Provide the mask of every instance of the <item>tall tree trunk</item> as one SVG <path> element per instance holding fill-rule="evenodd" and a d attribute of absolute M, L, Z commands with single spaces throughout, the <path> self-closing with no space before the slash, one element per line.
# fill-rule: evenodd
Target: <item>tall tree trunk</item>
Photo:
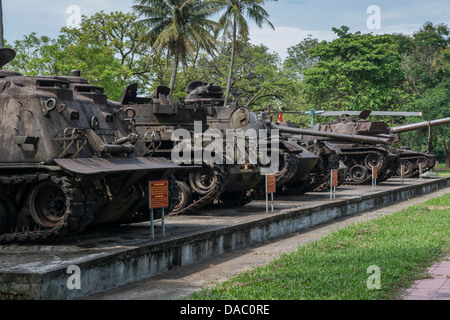
<path fill-rule="evenodd" d="M 236 34 L 237 34 L 236 20 L 234 20 L 233 25 L 233 35 L 232 48 L 231 55 L 229 72 L 227 81 L 227 85 L 224 103 L 224 106 L 227 106 L 230 93 L 231 89 L 231 85 L 233 73 L 234 64 L 235 56 L 235 51 L 237 38 Z"/>
<path fill-rule="evenodd" d="M 175 83 L 179 61 L 179 57 L 178 54 L 175 54 L 174 60 L 174 64 L 171 77 L 169 88 L 170 88 L 170 92 L 172 93 Z"/>

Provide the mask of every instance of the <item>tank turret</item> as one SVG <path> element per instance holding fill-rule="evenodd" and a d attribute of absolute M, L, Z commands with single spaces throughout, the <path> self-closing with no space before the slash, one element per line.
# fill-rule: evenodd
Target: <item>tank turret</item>
<path fill-rule="evenodd" d="M 121 104 L 108 99 L 101 87 L 92 85 L 75 70 L 70 76 L 24 76 L 19 73 L 1 70 L 0 75 L 0 131 L 0 243 L 5 243 L 46 240 L 80 232 L 89 226 L 131 221 L 136 212 L 148 203 L 148 180 L 171 179 L 172 206 L 177 202 L 178 188 L 171 175 L 181 168 L 163 158 L 142 157 L 145 147 L 139 140 L 133 125 L 134 110 L 124 109 Z M 11 58 L 11 48 L 0 52 L 1 65 Z"/>

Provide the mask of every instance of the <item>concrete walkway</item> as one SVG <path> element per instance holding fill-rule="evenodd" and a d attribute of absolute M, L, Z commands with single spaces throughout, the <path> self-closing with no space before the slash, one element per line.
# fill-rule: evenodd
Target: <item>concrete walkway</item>
<path fill-rule="evenodd" d="M 432 277 L 431 279 L 425 279 L 416 281 L 414 285 L 408 290 L 408 294 L 404 298 L 404 300 L 450 300 L 450 254 L 445 260 L 441 262 L 436 264 L 429 269 L 428 272 Z"/>
<path fill-rule="evenodd" d="M 159 300 L 182 299 L 197 291 L 223 281 L 236 274 L 268 263 L 283 253 L 295 251 L 300 246 L 320 239 L 325 235 L 333 232 L 352 224 L 363 222 L 396 212 L 404 208 L 450 193 L 450 187 L 387 207 L 375 210 L 323 225 L 305 232 L 292 235 L 242 250 L 227 253 L 216 258 L 204 261 L 188 266 L 179 268 L 143 281 L 124 286 L 85 298 L 85 300 Z M 450 262 L 447 260 L 433 268 L 430 272 L 434 275 L 435 279 L 420 280 L 409 292 L 405 299 L 450 299 Z"/>

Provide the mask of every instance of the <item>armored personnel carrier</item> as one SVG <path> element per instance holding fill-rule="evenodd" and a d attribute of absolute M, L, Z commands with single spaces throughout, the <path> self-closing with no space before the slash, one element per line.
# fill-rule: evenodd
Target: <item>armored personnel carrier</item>
<path fill-rule="evenodd" d="M 51 76 L 24 76 L 14 71 L 0 71 L 0 148 L 0 244 L 16 242 L 39 241 L 81 232 L 88 226 L 130 221 L 138 209 L 146 206 L 148 202 L 148 181 L 165 179 L 172 180 L 170 191 L 173 205 L 177 203 L 178 189 L 172 175 L 181 168 L 162 157 L 157 158 L 141 157 L 144 152 L 144 145 L 140 143 L 133 125 L 134 109 L 123 109 L 121 104 L 108 100 L 103 88 L 92 85 L 76 71 L 69 77 Z M 15 52 L 11 49 L 1 49 L 0 54 L 0 65 L 4 65 L 14 58 Z"/>
<path fill-rule="evenodd" d="M 369 138 L 358 143 L 349 143 L 341 139 L 323 136 L 328 140 L 339 147 L 344 155 L 343 160 L 348 169 L 348 174 L 346 182 L 352 184 L 362 184 L 371 180 L 371 169 L 373 166 L 377 167 L 378 175 L 377 181 L 384 181 L 393 176 L 398 174 L 401 164 L 410 164 L 407 171 L 411 173 L 417 172 L 420 161 L 429 164 L 432 168 L 434 160 L 428 156 L 420 155 L 390 147 L 395 142 L 399 142 L 399 133 L 450 123 L 450 118 L 447 118 L 402 126 L 389 128 L 385 122 L 381 121 L 371 121 L 367 119 L 371 112 L 366 110 L 361 113 L 359 118 L 343 115 L 337 120 L 333 122 L 322 124 L 317 124 L 310 128 L 312 130 L 330 134 L 339 133 L 356 136 L 365 135 Z M 376 140 L 380 138 L 388 140 L 385 141 Z"/>

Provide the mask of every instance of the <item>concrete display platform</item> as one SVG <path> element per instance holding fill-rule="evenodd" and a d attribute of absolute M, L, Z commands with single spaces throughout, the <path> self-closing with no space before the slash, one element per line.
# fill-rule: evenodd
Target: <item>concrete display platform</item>
<path fill-rule="evenodd" d="M 275 196 L 275 212 L 265 213 L 265 201 L 255 201 L 242 208 L 230 209 L 216 207 L 201 210 L 194 215 L 166 218 L 166 237 L 162 237 L 160 221 L 155 225 L 156 239 L 151 239 L 150 223 L 123 226 L 104 230 L 90 230 L 78 236 L 44 245 L 8 245 L 0 246 L 0 284 L 24 294 L 28 299 L 72 299 L 85 297 L 130 283 L 140 281 L 180 266 L 186 266 L 261 242 L 304 230 L 330 221 L 388 205 L 435 191 L 450 186 L 450 178 L 433 178 L 429 179 L 406 179 L 403 186 L 397 179 L 377 185 L 377 191 L 372 191 L 372 186 L 342 186 L 337 189 L 336 199 L 330 200 L 329 193 L 313 193 L 300 196 Z M 75 278 L 69 266 L 77 266 L 80 271 L 81 289 L 69 289 L 67 284 Z"/>

